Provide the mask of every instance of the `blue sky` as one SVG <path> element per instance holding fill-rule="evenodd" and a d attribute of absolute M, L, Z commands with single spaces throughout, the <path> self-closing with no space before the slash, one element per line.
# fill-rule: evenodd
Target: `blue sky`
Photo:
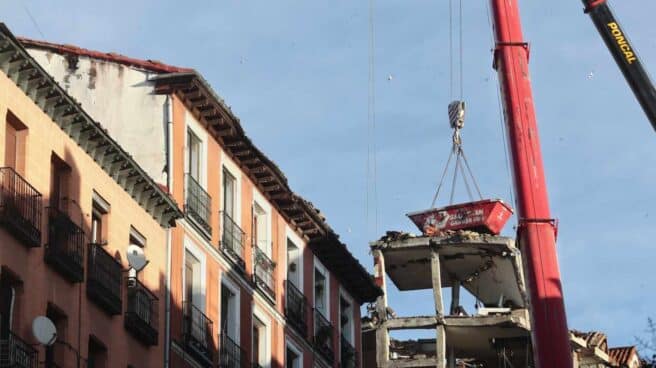
<path fill-rule="evenodd" d="M 145 0 L 101 2 L 77 1 L 0 0 L 0 13 L 14 34 L 193 67 L 200 71 L 240 117 L 248 134 L 285 172 L 293 188 L 318 206 L 365 266 L 372 269 L 367 243 L 389 229 L 414 230 L 404 213 L 428 207 L 451 142 L 445 106 L 449 103 L 448 0 L 376 1 L 376 50 L 378 230 L 365 217 L 367 139 L 368 1 L 210 1 L 182 2 Z M 606 331 L 611 345 L 631 344 L 644 328 L 648 316 L 656 317 L 654 282 L 656 199 L 656 137 L 578 0 L 524 1 L 520 2 L 526 39 L 531 45 L 531 71 L 553 216 L 560 220 L 558 249 L 570 328 Z M 491 66 L 491 34 L 484 0 L 464 1 L 464 97 L 469 106 L 463 143 L 485 196 L 509 199 L 511 185 L 506 168 L 497 101 L 497 80 Z M 656 70 L 656 29 L 652 23 L 656 2 L 641 0 L 614 1 L 614 8 L 649 70 Z M 400 315 L 429 313 L 433 306 L 429 295 L 417 292 L 405 297 L 391 290 L 390 301 Z M 512 234 L 510 223 L 505 234 Z"/>

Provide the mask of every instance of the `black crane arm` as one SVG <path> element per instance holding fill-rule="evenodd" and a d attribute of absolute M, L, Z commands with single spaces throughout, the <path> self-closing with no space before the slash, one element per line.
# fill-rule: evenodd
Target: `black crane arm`
<path fill-rule="evenodd" d="M 590 16 L 597 29 L 614 58 L 652 125 L 656 131 L 656 90 L 648 74 L 644 68 L 636 52 L 619 23 L 615 18 L 611 9 L 606 0 L 583 0 L 584 5 L 586 6 L 585 10 Z"/>

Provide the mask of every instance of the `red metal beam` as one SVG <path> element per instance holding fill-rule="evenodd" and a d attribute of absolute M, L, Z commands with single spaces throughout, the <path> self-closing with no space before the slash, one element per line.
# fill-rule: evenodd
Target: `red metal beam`
<path fill-rule="evenodd" d="M 532 339 L 536 368 L 568 368 L 573 366 L 569 342 L 569 337 L 555 243 L 555 222 L 551 220 L 546 185 L 528 67 L 529 49 L 523 37 L 517 0 L 490 0 L 492 4 L 496 42 L 494 65 L 498 72 L 503 99 L 513 167 L 514 184 L 517 192 L 517 202 L 519 221 L 518 238 L 527 270 L 527 277 L 531 301 Z"/>

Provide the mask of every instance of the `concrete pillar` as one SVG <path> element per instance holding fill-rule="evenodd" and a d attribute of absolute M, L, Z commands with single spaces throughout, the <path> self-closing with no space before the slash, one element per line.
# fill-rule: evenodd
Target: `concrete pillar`
<path fill-rule="evenodd" d="M 445 329 L 442 320 L 444 316 L 444 308 L 442 296 L 441 269 L 439 254 L 435 249 L 431 253 L 431 275 L 436 315 L 438 318 L 438 325 L 436 328 L 436 352 L 437 368 L 446 368 L 446 342 Z"/>
<path fill-rule="evenodd" d="M 383 368 L 387 367 L 389 360 L 389 332 L 384 321 L 387 319 L 387 295 L 385 277 L 385 264 L 383 255 L 380 250 L 373 250 L 374 265 L 375 269 L 374 274 L 376 284 L 383 290 L 383 295 L 377 298 L 376 305 L 376 310 L 377 314 L 380 319 L 376 329 L 376 360 L 378 368 Z"/>
<path fill-rule="evenodd" d="M 460 280 L 453 279 L 452 282 L 451 296 L 452 296 L 451 300 L 450 315 L 456 315 L 457 313 L 458 308 L 460 305 L 460 290 L 461 284 Z"/>

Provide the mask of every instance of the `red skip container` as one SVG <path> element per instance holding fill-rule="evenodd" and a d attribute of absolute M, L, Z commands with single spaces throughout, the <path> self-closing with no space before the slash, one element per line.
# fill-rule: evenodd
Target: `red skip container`
<path fill-rule="evenodd" d="M 513 209 L 501 200 L 497 199 L 493 200 L 484 200 L 473 202 L 458 204 L 440 208 L 435 208 L 406 214 L 425 235 L 437 235 L 443 232 L 448 231 L 467 230 L 495 235 L 499 234 L 513 213 Z"/>

